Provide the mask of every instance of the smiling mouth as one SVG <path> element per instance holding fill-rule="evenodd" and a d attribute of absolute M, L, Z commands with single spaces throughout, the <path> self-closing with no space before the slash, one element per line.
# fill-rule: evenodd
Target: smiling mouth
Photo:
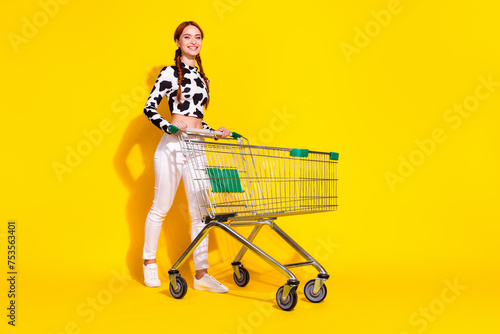
<path fill-rule="evenodd" d="M 199 48 L 196 46 L 189 46 L 188 48 L 191 50 L 196 50 Z"/>

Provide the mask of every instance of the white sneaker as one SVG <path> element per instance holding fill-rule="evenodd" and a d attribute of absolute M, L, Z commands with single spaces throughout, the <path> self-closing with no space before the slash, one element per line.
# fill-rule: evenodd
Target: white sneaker
<path fill-rule="evenodd" d="M 218 293 L 225 293 L 229 291 L 229 289 L 225 286 L 216 280 L 215 278 L 208 274 L 205 274 L 201 279 L 197 279 L 195 275 L 194 280 L 194 284 L 193 288 L 196 290 L 200 290 Z"/>
<path fill-rule="evenodd" d="M 161 282 L 158 277 L 158 265 L 155 263 L 151 263 L 147 265 L 143 264 L 144 280 L 144 284 L 148 287 L 159 287 L 161 286 Z"/>

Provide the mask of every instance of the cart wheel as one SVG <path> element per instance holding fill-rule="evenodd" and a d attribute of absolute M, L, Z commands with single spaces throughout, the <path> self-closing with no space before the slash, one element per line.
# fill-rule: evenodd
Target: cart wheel
<path fill-rule="evenodd" d="M 289 293 L 289 294 L 284 302 L 282 299 L 283 291 L 284 287 L 280 287 L 277 292 L 276 295 L 276 299 L 278 306 L 282 309 L 286 311 L 290 311 L 291 310 L 296 306 L 298 299 L 297 293 L 296 292 L 296 288 L 292 288 Z"/>
<path fill-rule="evenodd" d="M 240 278 L 237 277 L 236 273 L 233 273 L 233 277 L 235 282 L 238 286 L 243 287 L 247 285 L 250 279 L 250 276 L 248 270 L 242 266 L 239 267 Z"/>
<path fill-rule="evenodd" d="M 325 284 L 322 285 L 322 286 L 316 294 L 315 295 L 313 291 L 314 289 L 315 279 L 312 279 L 306 283 L 304 287 L 304 291 L 306 298 L 310 301 L 314 303 L 318 303 L 324 300 L 327 294 L 327 289 Z"/>
<path fill-rule="evenodd" d="M 177 292 L 176 289 L 175 291 L 173 286 L 170 282 L 169 288 L 171 294 L 174 298 L 179 299 L 183 298 L 187 292 L 188 287 L 186 282 L 184 278 L 180 276 L 176 276 L 176 283 Z"/>

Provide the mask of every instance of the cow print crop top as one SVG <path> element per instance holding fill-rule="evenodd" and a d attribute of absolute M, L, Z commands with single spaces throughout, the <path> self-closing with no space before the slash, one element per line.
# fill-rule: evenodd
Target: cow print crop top
<path fill-rule="evenodd" d="M 174 65 L 164 67 L 160 72 L 144 108 L 144 115 L 156 126 L 169 134 L 168 126 L 172 124 L 166 120 L 157 112 L 157 108 L 164 96 L 167 96 L 169 107 L 171 114 L 177 114 L 187 116 L 191 116 L 203 119 L 203 114 L 204 106 L 208 100 L 208 93 L 206 85 L 202 75 L 197 68 L 181 62 L 184 74 L 184 78 L 182 84 L 181 104 L 177 102 L 178 80 L 178 68 Z M 203 129 L 212 130 L 206 123 L 202 120 Z"/>

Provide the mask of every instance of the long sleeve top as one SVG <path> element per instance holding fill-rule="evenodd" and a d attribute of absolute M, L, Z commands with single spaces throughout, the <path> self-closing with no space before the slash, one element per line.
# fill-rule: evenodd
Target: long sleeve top
<path fill-rule="evenodd" d="M 178 81 L 178 70 L 177 66 L 173 65 L 165 67 L 161 70 L 150 94 L 145 106 L 144 111 L 145 116 L 156 126 L 169 134 L 168 127 L 171 124 L 156 111 L 163 97 L 167 96 L 169 107 L 171 114 L 178 114 L 186 116 L 191 116 L 203 119 L 204 106 L 208 100 L 208 92 L 205 81 L 202 75 L 196 67 L 181 63 L 184 76 L 182 84 L 181 104 L 177 101 Z M 214 130 L 203 121 L 202 120 L 203 129 Z"/>

